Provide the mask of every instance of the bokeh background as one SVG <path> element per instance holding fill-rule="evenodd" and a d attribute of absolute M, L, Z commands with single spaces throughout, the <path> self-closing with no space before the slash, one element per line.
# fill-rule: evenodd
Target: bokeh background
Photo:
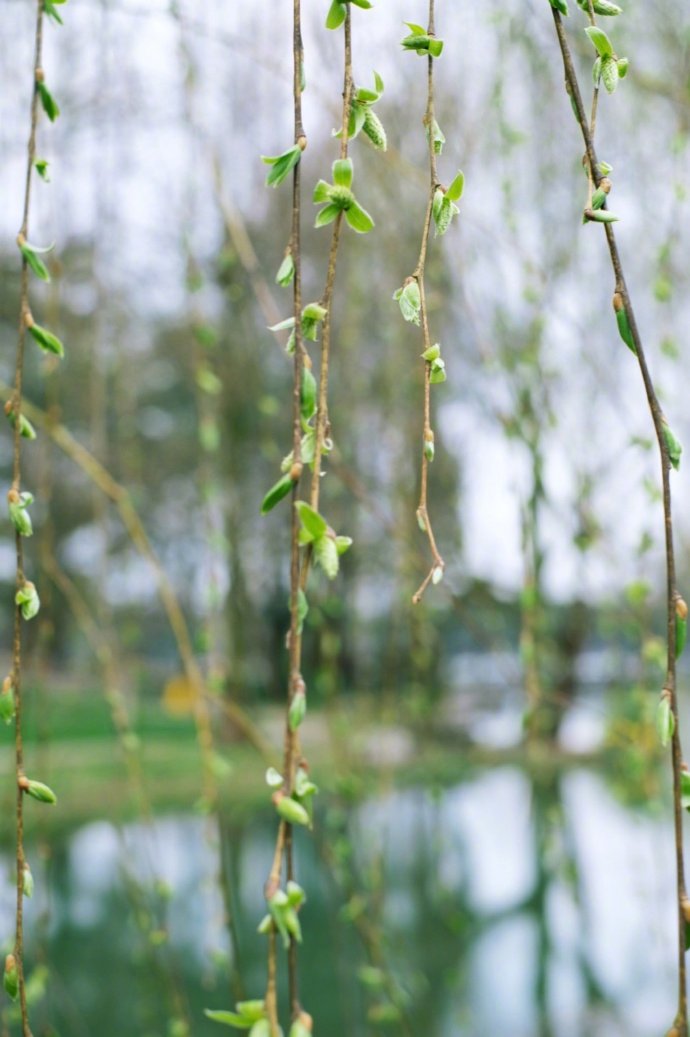
<path fill-rule="evenodd" d="M 353 10 L 354 78 L 366 87 L 378 70 L 386 86 L 377 108 L 389 136 L 385 156 L 360 139 L 353 146 L 357 197 L 377 221 L 371 235 L 344 234 L 335 291 L 331 403 L 334 442 L 321 499 L 334 528 L 355 538 L 335 584 L 313 577 L 304 645 L 311 708 L 303 739 L 321 792 L 315 839 L 300 839 L 297 859 L 309 901 L 304 911 L 303 998 L 322 1034 L 652 1037 L 670 1024 L 674 1010 L 674 891 L 669 779 L 653 730 L 663 673 L 664 583 L 658 461 L 638 368 L 618 336 L 610 299 L 614 288 L 601 228 L 580 223 L 587 188 L 547 0 L 437 1 L 437 30 L 446 47 L 437 65 L 437 117 L 448 139 L 438 169 L 447 183 L 461 167 L 467 180 L 459 220 L 431 248 L 426 278 L 433 337 L 442 343 L 449 381 L 433 390 L 436 436 L 430 506 L 447 576 L 416 609 L 410 599 L 428 564 L 415 519 L 421 426 L 421 368 L 418 330 L 402 321 L 393 293 L 415 266 L 426 199 L 425 63 L 400 48 L 404 20 L 426 21 L 422 0 L 381 0 L 372 11 Z M 29 769 L 57 787 L 58 808 L 29 810 L 30 857 L 38 888 L 27 912 L 35 1035 L 212 1036 L 203 1007 L 227 1007 L 239 992 L 262 996 L 265 948 L 256 931 L 275 830 L 261 755 L 238 728 L 238 706 L 275 763 L 279 761 L 286 664 L 288 505 L 261 519 L 258 508 L 290 446 L 290 361 L 269 325 L 290 314 L 291 298 L 273 282 L 289 235 L 290 186 L 267 190 L 260 154 L 277 154 L 292 142 L 290 4 L 69 0 L 63 28 L 47 25 L 43 68 L 63 112 L 54 127 L 41 120 L 38 153 L 49 160 L 50 185 L 34 184 L 30 240 L 53 243 L 51 285 L 31 284 L 33 313 L 65 340 L 63 362 L 28 351 L 25 390 L 40 437 L 24 449 L 24 485 L 37 496 L 27 562 L 44 606 L 26 632 Z M 690 17 L 682 0 L 629 2 L 606 26 L 631 64 L 627 79 L 599 104 L 598 154 L 613 166 L 612 207 L 634 303 L 663 407 L 678 438 L 690 442 L 687 388 Z M 5 397 L 14 366 L 20 266 L 14 241 L 20 220 L 31 83 L 34 4 L 3 0 L 0 60 L 0 379 Z M 328 232 L 312 230 L 311 188 L 337 155 L 342 34 L 325 31 L 326 0 L 304 3 L 306 61 L 304 291 L 307 302 L 322 295 Z M 0 733 L 0 944 L 11 946 L 13 919 L 12 728 Z M 673 480 L 680 587 L 689 586 L 690 495 L 684 466 Z M 0 528 L 0 581 L 6 605 L 0 647 L 8 660 L 14 557 L 10 523 Z M 216 742 L 207 767 L 219 787 L 220 808 L 209 813 L 195 726 L 207 712 Z M 584 85 L 594 56 L 574 2 L 567 25 Z M 526 702 L 540 703 L 540 741 L 528 753 L 522 745 Z M 9 485 L 11 436 L 0 436 L 0 469 Z M 3 1037 L 19 1031 L 7 1001 L 0 1010 Z M 202 670 L 206 692 L 200 705 L 194 667 Z"/>

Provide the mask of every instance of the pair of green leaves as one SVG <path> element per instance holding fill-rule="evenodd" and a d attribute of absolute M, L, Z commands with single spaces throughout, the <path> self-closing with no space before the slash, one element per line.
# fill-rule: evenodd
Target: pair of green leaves
<path fill-rule="evenodd" d="M 445 367 L 445 363 L 442 358 L 439 343 L 436 343 L 422 353 L 422 358 L 429 364 L 430 370 L 430 384 L 440 384 L 446 381 L 447 377 Z"/>
<path fill-rule="evenodd" d="M 239 1029 L 255 1031 L 252 1029 L 256 1024 L 267 1020 L 264 1000 L 238 1001 L 235 1006 L 235 1011 L 212 1010 L 206 1009 L 205 1016 L 213 1021 Z"/>
<path fill-rule="evenodd" d="M 341 0 L 333 0 L 330 6 L 327 16 L 325 26 L 329 29 L 334 30 L 340 27 L 345 21 L 347 10 L 347 4 Z M 373 5 L 369 0 L 351 0 L 351 2 L 362 9 L 371 9 Z"/>
<path fill-rule="evenodd" d="M 357 201 L 351 189 L 354 174 L 352 160 L 347 158 L 336 160 L 333 164 L 333 183 L 330 184 L 323 180 L 319 180 L 314 190 L 313 200 L 316 205 L 326 203 L 317 215 L 315 223 L 316 228 L 332 223 L 342 212 L 350 226 L 358 233 L 367 233 L 373 229 L 374 221 L 370 215 Z"/>
<path fill-rule="evenodd" d="M 410 30 L 410 34 L 401 41 L 403 48 L 416 52 L 419 56 L 427 56 L 435 58 L 440 57 L 444 45 L 443 41 L 428 33 L 424 27 L 415 23 L 406 22 L 404 23 Z"/>
<path fill-rule="evenodd" d="M 271 167 L 267 175 L 266 182 L 266 186 L 271 186 L 276 187 L 285 180 L 288 175 L 300 161 L 303 149 L 299 144 L 296 144 L 277 156 L 261 156 L 263 162 Z"/>
<path fill-rule="evenodd" d="M 592 8 L 595 14 L 602 16 L 619 16 L 622 12 L 622 8 L 609 0 L 592 0 Z M 588 14 L 590 13 L 590 0 L 577 0 L 578 4 L 583 11 Z"/>
<path fill-rule="evenodd" d="M 592 0 L 592 7 L 595 14 L 606 16 L 615 16 L 622 13 L 622 8 L 609 0 Z M 568 16 L 567 0 L 550 0 L 551 6 L 564 16 Z M 590 12 L 589 0 L 576 0 L 582 10 L 589 14 Z"/>
<path fill-rule="evenodd" d="M 593 78 L 596 87 L 602 81 L 608 93 L 613 93 L 617 86 L 619 79 L 623 79 L 627 73 L 629 65 L 628 58 L 619 58 L 615 55 L 611 41 L 605 32 L 596 25 L 586 27 L 585 31 L 596 50 L 598 55 L 593 65 Z"/>
<path fill-rule="evenodd" d="M 318 303 L 311 303 L 303 308 L 301 322 L 303 338 L 312 341 L 317 341 L 318 326 L 325 318 L 328 311 Z M 291 334 L 286 345 L 286 351 L 290 354 L 294 353 L 295 341 L 294 331 L 295 323 L 294 317 L 290 317 L 269 327 L 271 331 L 276 332 L 291 329 Z"/>
<path fill-rule="evenodd" d="M 21 536 L 28 537 L 33 534 L 33 530 L 31 518 L 27 509 L 34 499 L 31 493 L 12 490 L 8 497 L 8 506 L 10 519 L 15 529 Z"/>
<path fill-rule="evenodd" d="M 304 431 L 300 446 L 300 459 L 303 464 L 313 464 L 315 456 L 315 429 L 309 424 L 317 412 L 317 396 L 318 390 L 316 380 L 310 369 L 305 365 L 302 369 L 302 378 L 300 400 L 302 427 Z M 291 474 L 294 461 L 294 454 L 292 450 L 282 461 L 281 468 L 284 474 L 271 488 L 265 496 L 261 506 L 261 513 L 265 514 L 272 510 L 280 501 L 290 493 L 296 481 Z M 328 452 L 330 445 L 324 443 L 324 452 Z M 318 307 L 325 317 L 326 312 L 323 307 Z M 282 322 L 282 326 L 290 326 L 289 322 Z M 272 330 L 279 330 L 277 324 Z M 318 304 L 310 304 L 312 308 Z M 310 309 L 307 307 L 303 313 Z"/>
<path fill-rule="evenodd" d="M 35 440 L 37 436 L 35 429 L 29 420 L 22 414 L 20 414 L 20 435 L 24 438 L 30 440 Z M 4 410 L 10 424 L 14 427 L 16 422 L 15 413 L 11 401 L 7 401 Z"/>
<path fill-rule="evenodd" d="M 459 213 L 459 208 L 455 203 L 460 200 L 464 189 L 464 174 L 460 171 L 447 189 L 437 188 L 434 195 L 432 213 L 435 225 L 435 236 L 441 236 L 445 234 L 454 216 Z"/>
<path fill-rule="evenodd" d="M 352 538 L 344 536 L 336 536 L 323 517 L 305 501 L 297 501 L 295 505 L 300 521 L 299 541 L 301 545 L 311 544 L 315 560 L 321 567 L 329 579 L 333 579 L 337 576 L 339 569 L 339 557 L 348 550 L 352 543 Z"/>
<path fill-rule="evenodd" d="M 38 613 L 40 609 L 40 600 L 35 585 L 30 581 L 25 581 L 22 587 L 16 592 L 15 599 L 15 604 L 20 607 L 23 618 L 28 621 L 35 617 Z"/>
<path fill-rule="evenodd" d="M 39 247 L 29 242 L 20 234 L 17 240 L 18 246 L 23 257 L 30 268 L 39 279 L 47 283 L 51 281 L 50 273 L 40 256 L 49 252 L 55 247 L 52 244 L 46 247 Z"/>
<path fill-rule="evenodd" d="M 298 914 L 299 910 L 306 900 L 306 895 L 303 889 L 294 881 L 288 881 L 285 890 L 280 889 L 275 892 L 268 902 L 269 910 L 269 915 L 265 917 L 259 927 L 259 932 L 265 932 L 272 922 L 281 937 L 284 948 L 288 949 L 293 938 L 298 943 L 302 943 L 302 932 Z"/>
<path fill-rule="evenodd" d="M 418 282 L 416 278 L 410 276 L 401 287 L 396 290 L 393 296 L 394 300 L 398 301 L 403 318 L 408 322 L 414 323 L 419 326 L 421 319 L 421 294 Z"/>
<path fill-rule="evenodd" d="M 361 131 L 365 134 L 375 149 L 385 152 L 387 148 L 387 137 L 382 122 L 372 107 L 380 98 L 384 90 L 384 82 L 378 73 L 374 71 L 374 89 L 358 88 L 354 90 L 350 111 L 348 130 L 349 139 L 354 141 Z M 338 138 L 342 137 L 342 129 L 334 134 Z"/>

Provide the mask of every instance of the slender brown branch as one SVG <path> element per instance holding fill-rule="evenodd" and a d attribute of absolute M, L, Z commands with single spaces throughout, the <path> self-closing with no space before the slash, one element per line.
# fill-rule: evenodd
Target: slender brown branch
<path fill-rule="evenodd" d="M 665 690 L 669 694 L 675 729 L 671 741 L 678 920 L 678 1007 L 673 1029 L 674 1037 L 688 1036 L 688 1028 L 685 949 L 686 924 L 690 923 L 690 910 L 685 881 L 682 820 L 681 781 L 683 758 L 679 730 L 679 716 L 676 677 L 676 606 L 680 598 L 676 582 L 670 478 L 671 462 L 664 431 L 664 417 L 651 377 L 625 278 L 614 230 L 611 223 L 605 223 L 605 233 L 615 280 L 615 291 L 619 296 L 626 312 L 658 445 L 662 479 L 666 569 L 667 616 L 667 660 Z M 560 14 L 552 8 L 553 17 L 564 66 L 566 89 L 571 98 L 586 150 L 586 160 L 596 187 L 602 179 L 594 143 L 594 126 L 588 123 L 569 45 Z"/>
<path fill-rule="evenodd" d="M 204 700 L 203 709 L 196 708 L 195 719 L 203 720 L 202 728 L 198 733 L 198 739 L 204 746 L 208 745 L 206 724 L 210 725 L 210 717 L 204 681 L 195 657 L 189 627 L 168 575 L 163 568 L 128 492 L 86 448 L 76 440 L 65 426 L 55 421 L 41 409 L 24 399 L 21 410 L 37 425 L 45 430 L 63 451 L 116 506 L 129 537 L 135 547 L 149 563 L 154 574 L 161 600 L 174 636 L 185 675 L 195 692 L 195 698 Z M 226 701 L 224 708 L 230 719 L 266 759 L 271 755 L 270 746 L 244 710 L 235 702 Z M 0 393 L 7 391 L 7 385 L 0 380 Z"/>
<path fill-rule="evenodd" d="M 321 479 L 321 464 L 324 448 L 324 442 L 329 432 L 328 409 L 328 386 L 332 317 L 332 301 L 335 281 L 336 265 L 344 212 L 340 211 L 334 222 L 329 253 L 325 288 L 321 301 L 326 313 L 322 326 L 321 354 L 316 426 L 315 452 L 311 487 L 310 504 L 317 511 Z M 348 158 L 350 112 L 352 103 L 353 85 L 351 31 L 351 11 L 348 3 L 344 27 L 344 76 L 340 160 Z"/>
<path fill-rule="evenodd" d="M 14 618 L 11 680 L 15 701 L 15 754 L 17 787 L 16 806 L 16 910 L 14 955 L 18 977 L 19 996 L 23 1037 L 31 1037 L 27 1003 L 23 956 L 24 952 L 23 914 L 25 854 L 24 843 L 23 791 L 21 784 L 24 768 L 22 720 L 22 690 L 21 683 L 22 649 L 21 629 L 22 619 L 20 606 L 15 604 Z M 29 315 L 29 271 L 27 259 L 22 255 L 19 324 L 12 409 L 14 416 L 12 489 L 19 493 L 21 485 L 21 403 L 27 319 Z M 30 131 L 27 152 L 27 164 L 22 221 L 20 235 L 26 240 L 28 234 L 33 166 L 35 157 L 39 99 L 38 80 L 42 76 L 41 65 L 43 27 L 43 3 L 37 0 L 32 93 L 30 115 Z M 25 583 L 22 535 L 17 531 L 15 535 L 16 555 L 16 591 L 20 590 Z"/>
<path fill-rule="evenodd" d="M 427 102 L 424 120 L 428 141 L 429 165 L 429 191 L 418 262 L 413 275 L 419 287 L 421 305 L 420 310 L 424 350 L 431 348 L 431 344 L 425 288 L 425 271 L 432 217 L 434 198 L 438 183 L 433 127 L 434 121 L 434 59 L 430 54 L 428 58 L 427 85 Z M 437 547 L 428 508 L 428 482 L 429 460 L 427 454 L 427 444 L 433 444 L 434 435 L 431 423 L 431 362 L 424 360 L 423 433 L 419 504 L 417 510 L 417 521 L 427 536 L 432 558 L 430 569 L 411 600 L 416 604 L 420 602 L 428 585 L 435 577 L 437 570 L 442 575 L 445 568 L 445 563 Z M 429 0 L 429 10 L 428 35 L 435 35 L 435 0 Z"/>

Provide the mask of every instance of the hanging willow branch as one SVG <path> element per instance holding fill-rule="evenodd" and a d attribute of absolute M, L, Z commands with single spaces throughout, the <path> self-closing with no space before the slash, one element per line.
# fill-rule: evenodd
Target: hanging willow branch
<path fill-rule="evenodd" d="M 306 895 L 295 880 L 293 852 L 293 826 L 312 827 L 313 797 L 318 790 L 309 775 L 308 765 L 300 750 L 299 729 L 307 709 L 306 684 L 302 676 L 302 627 L 308 608 L 305 588 L 313 562 L 332 580 L 339 572 L 339 557 L 351 544 L 350 538 L 337 536 L 318 509 L 323 456 L 331 451 L 328 393 L 332 332 L 332 308 L 338 250 L 344 221 L 357 233 L 368 233 L 375 225 L 370 215 L 359 203 L 352 189 L 355 168 L 348 154 L 349 142 L 362 131 L 377 150 L 386 150 L 385 130 L 372 107 L 383 91 L 382 79 L 375 73 L 374 89 L 355 89 L 352 70 L 351 7 L 349 0 L 332 0 L 325 27 L 334 30 L 344 26 L 344 85 L 339 157 L 332 165 L 332 182 L 318 180 L 312 201 L 322 207 L 316 216 L 316 228 L 333 224 L 324 290 L 319 301 L 303 305 L 301 250 L 301 160 L 307 144 L 302 119 L 304 72 L 300 0 L 293 0 L 293 72 L 294 144 L 281 154 L 263 158 L 270 167 L 266 185 L 278 187 L 292 172 L 292 221 L 290 238 L 275 281 L 283 287 L 293 285 L 292 316 L 271 326 L 273 331 L 290 330 L 287 351 L 293 358 L 292 403 L 292 449 L 282 463 L 282 476 L 264 497 L 261 510 L 264 515 L 289 495 L 291 502 L 289 629 L 288 638 L 289 666 L 282 775 L 270 767 L 267 777 L 279 821 L 272 864 L 265 886 L 268 913 L 258 929 L 268 936 L 267 984 L 264 1001 L 238 1002 L 235 1013 L 212 1011 L 206 1013 L 219 1022 L 235 1021 L 238 1026 L 261 1025 L 270 1037 L 280 1037 L 277 988 L 279 943 L 286 948 L 291 1029 L 289 1037 L 304 1037 L 311 1032 L 312 1020 L 300 1004 L 297 969 L 297 947 L 302 937 L 298 914 Z M 319 382 L 314 378 L 307 342 L 318 340 L 319 328 L 322 332 Z M 299 497 L 299 485 L 305 466 L 311 467 L 312 477 L 309 503 Z M 370 0 L 350 0 L 358 7 L 370 8 Z"/>
<path fill-rule="evenodd" d="M 416 515 L 419 528 L 427 536 L 431 557 L 431 564 L 427 574 L 413 596 L 412 603 L 419 604 L 429 583 L 439 583 L 443 578 L 445 563 L 438 549 L 428 508 L 428 488 L 429 466 L 433 461 L 435 452 L 435 439 L 431 421 L 431 386 L 446 381 L 445 365 L 439 343 L 432 343 L 426 296 L 425 273 L 431 227 L 435 225 L 437 236 L 444 234 L 458 210 L 456 203 L 461 197 L 464 185 L 464 176 L 460 172 L 447 188 L 438 180 L 437 157 L 442 152 L 445 138 L 435 118 L 434 101 L 434 63 L 441 55 L 444 44 L 435 34 L 435 0 L 429 0 L 427 29 L 414 23 L 406 23 L 411 33 L 401 41 L 405 49 L 427 57 L 427 99 L 424 122 L 428 145 L 429 167 L 429 188 L 419 256 L 415 269 L 393 296 L 399 303 L 403 318 L 422 327 L 424 374 L 422 447 L 419 502 Z"/>
<path fill-rule="evenodd" d="M 584 165 L 588 176 L 588 192 L 584 215 L 585 222 L 603 223 L 614 277 L 613 305 L 621 338 L 636 357 L 642 378 L 658 446 L 662 481 L 666 564 L 667 656 L 665 685 L 659 703 L 659 729 L 662 743 L 671 745 L 672 763 L 678 921 L 678 1004 L 676 1017 L 667 1037 L 688 1037 L 686 977 L 686 935 L 690 921 L 690 906 L 685 883 L 682 820 L 682 795 L 687 778 L 684 769 L 680 738 L 676 676 L 676 660 L 685 642 L 687 606 L 678 591 L 676 582 L 670 476 L 671 468 L 679 468 L 681 447 L 669 427 L 661 407 L 652 381 L 626 281 L 613 226 L 616 219 L 606 205 L 611 189 L 610 168 L 598 160 L 594 142 L 600 82 L 610 94 L 627 72 L 628 58 L 618 58 L 607 34 L 596 25 L 596 13 L 617 16 L 621 9 L 607 0 L 577 0 L 588 14 L 590 23 L 586 31 L 596 51 L 594 70 L 594 93 L 590 119 L 586 112 L 561 14 L 567 14 L 566 0 L 550 0 L 555 28 L 564 66 L 565 84 L 585 147 Z"/>
<path fill-rule="evenodd" d="M 62 356 L 64 347 L 56 335 L 36 323 L 30 309 L 29 290 L 30 272 L 44 282 L 50 281 L 50 273 L 40 255 L 51 249 L 37 247 L 28 240 L 32 180 L 35 173 L 44 177 L 47 163 L 35 157 L 40 106 L 52 123 L 59 114 L 59 108 L 46 84 L 42 64 L 43 18 L 46 11 L 60 24 L 61 19 L 53 7 L 37 0 L 34 44 L 33 85 L 22 220 L 17 242 L 21 254 L 20 311 L 13 394 L 6 408 L 7 416 L 13 426 L 13 451 L 12 484 L 8 494 L 9 516 L 15 530 L 16 562 L 15 604 L 11 674 L 4 681 L 0 695 L 0 715 L 6 720 L 15 722 L 16 804 L 16 904 L 14 949 L 5 960 L 4 987 L 10 998 L 19 1000 L 23 1037 L 31 1037 L 27 1003 L 24 955 L 24 897 L 33 893 L 33 879 L 24 848 L 24 799 L 26 794 L 42 802 L 55 803 L 57 798 L 49 787 L 25 776 L 22 722 L 22 622 L 33 618 L 39 611 L 40 603 L 35 584 L 26 579 L 23 538 L 32 535 L 33 529 L 28 509 L 33 500 L 32 495 L 21 488 L 21 438 L 35 439 L 35 431 L 22 413 L 21 404 L 26 336 L 27 332 L 44 351 Z"/>

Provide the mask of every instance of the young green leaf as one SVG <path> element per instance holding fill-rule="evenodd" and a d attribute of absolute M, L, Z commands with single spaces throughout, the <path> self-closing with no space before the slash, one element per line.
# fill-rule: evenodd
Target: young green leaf
<path fill-rule="evenodd" d="M 250 1029 L 253 1024 L 248 1020 L 237 1013 L 223 1010 L 213 1010 L 205 1009 L 204 1015 L 211 1020 L 218 1023 L 240 1029 Z"/>
<path fill-rule="evenodd" d="M 37 80 L 36 85 L 43 110 L 51 122 L 54 122 L 60 114 L 60 108 L 50 92 L 43 82 Z"/>
<path fill-rule="evenodd" d="M 421 297 L 419 286 L 416 278 L 409 278 L 405 284 L 395 292 L 393 298 L 398 301 L 403 318 L 407 321 L 420 326 Z"/>
<path fill-rule="evenodd" d="M 635 356 L 637 354 L 636 347 L 625 308 L 622 295 L 617 291 L 613 297 L 613 307 L 615 312 L 618 329 L 621 338 Z"/>
<path fill-rule="evenodd" d="M 622 14 L 622 8 L 609 0 L 592 0 L 592 6 L 594 13 L 603 16 L 616 16 Z M 580 7 L 588 14 L 590 10 L 589 6 L 590 0 L 576 0 Z"/>
<path fill-rule="evenodd" d="M 31 518 L 27 510 L 28 506 L 33 502 L 33 498 L 32 494 L 25 492 L 19 493 L 15 490 L 11 489 L 8 494 L 8 506 L 10 518 L 15 529 L 21 536 L 28 537 L 33 534 L 33 530 Z"/>
<path fill-rule="evenodd" d="M 277 811 L 280 816 L 290 824 L 295 824 L 310 827 L 310 818 L 308 813 L 304 806 L 291 797 L 286 795 L 280 791 L 277 791 L 272 798 Z"/>
<path fill-rule="evenodd" d="M 290 703 L 288 714 L 288 721 L 289 727 L 292 732 L 296 731 L 300 726 L 306 714 L 307 706 L 305 691 L 300 689 L 295 692 Z"/>
<path fill-rule="evenodd" d="M 292 254 L 289 250 L 285 256 L 279 268 L 275 279 L 277 284 L 284 287 L 289 285 L 293 281 L 295 272 L 295 266 Z"/>
<path fill-rule="evenodd" d="M 17 239 L 19 248 L 23 257 L 35 275 L 44 282 L 49 283 L 51 279 L 48 269 L 40 258 L 39 253 L 45 253 L 51 250 L 53 246 L 45 248 L 39 248 L 26 241 L 21 234 Z"/>
<path fill-rule="evenodd" d="M 601 60 L 601 77 L 607 92 L 611 94 L 615 91 L 619 78 L 619 72 L 617 60 L 610 56 L 603 56 Z"/>
<path fill-rule="evenodd" d="M 271 169 L 268 174 L 266 180 L 266 185 L 277 187 L 287 176 L 294 168 L 300 160 L 302 153 L 302 149 L 297 143 L 294 146 L 277 156 L 261 156 L 263 162 L 271 166 Z"/>
<path fill-rule="evenodd" d="M 4 721 L 5 724 L 10 724 L 15 715 L 15 707 L 14 690 L 9 678 L 5 678 L 0 693 L 0 721 Z"/>
<path fill-rule="evenodd" d="M 346 4 L 339 1 L 341 0 L 333 0 L 329 9 L 326 20 L 325 25 L 327 29 L 334 30 L 338 28 L 344 23 L 346 15 Z"/>
<path fill-rule="evenodd" d="M 289 472 L 281 477 L 267 493 L 262 501 L 261 510 L 261 514 L 266 514 L 270 511 L 286 496 L 290 493 L 294 484 L 293 480 Z"/>
<path fill-rule="evenodd" d="M 683 808 L 690 811 L 690 773 L 684 769 L 681 772 L 681 800 Z"/>
<path fill-rule="evenodd" d="M 440 355 L 440 343 L 435 343 L 423 352 L 421 355 L 424 360 L 428 362 L 431 362 L 437 359 Z"/>
<path fill-rule="evenodd" d="M 459 171 L 456 177 L 455 177 L 446 191 L 446 197 L 455 202 L 459 201 L 463 194 L 465 178 L 463 172 Z"/>
<path fill-rule="evenodd" d="M 387 151 L 387 138 L 385 130 L 378 115 L 370 108 L 366 108 L 364 112 L 363 126 L 362 127 L 365 134 L 376 149 L 383 152 Z"/>
<path fill-rule="evenodd" d="M 3 981 L 5 992 L 12 1001 L 16 1001 L 19 993 L 19 981 L 16 960 L 13 954 L 7 954 L 5 961 L 5 965 Z"/>
<path fill-rule="evenodd" d="M 369 213 L 364 209 L 355 201 L 345 211 L 345 217 L 350 226 L 358 233 L 367 233 L 372 230 L 375 225 L 373 220 Z"/>
<path fill-rule="evenodd" d="M 64 357 L 64 348 L 60 339 L 50 331 L 34 322 L 26 326 L 29 332 L 37 343 L 44 351 L 52 353 L 60 357 Z"/>
<path fill-rule="evenodd" d="M 343 210 L 338 205 L 332 204 L 328 204 L 317 214 L 314 227 L 319 228 L 327 225 L 334 221 Z"/>
<path fill-rule="evenodd" d="M 436 119 L 434 118 L 431 129 L 433 140 L 433 147 L 435 155 L 441 155 L 446 139 Z M 427 124 L 426 131 L 425 129 L 427 141 L 429 141 L 429 128 Z"/>
<path fill-rule="evenodd" d="M 671 696 L 669 690 L 664 690 L 660 698 L 657 709 L 656 721 L 657 731 L 661 745 L 666 749 L 673 735 L 675 728 L 675 721 L 671 706 Z"/>
<path fill-rule="evenodd" d="M 24 438 L 31 440 L 36 439 L 37 434 L 31 422 L 22 414 L 20 414 L 20 435 Z M 11 401 L 8 400 L 5 405 L 4 410 L 10 424 L 14 427 L 15 421 L 15 415 Z"/>
<path fill-rule="evenodd" d="M 670 464 L 675 470 L 679 470 L 682 451 L 682 446 L 672 431 L 665 419 L 663 419 L 662 428 L 665 442 L 668 453 Z"/>
<path fill-rule="evenodd" d="M 612 45 L 606 33 L 597 26 L 591 26 L 585 27 L 585 31 L 598 53 L 602 58 L 607 57 L 612 57 L 614 53 Z"/>
<path fill-rule="evenodd" d="M 38 613 L 40 608 L 40 600 L 35 585 L 30 581 L 25 581 L 22 587 L 15 593 L 15 604 L 20 607 L 23 618 L 28 621 L 35 617 Z"/>
<path fill-rule="evenodd" d="M 675 653 L 676 659 L 680 657 L 686 644 L 687 636 L 687 620 L 688 610 L 687 605 L 682 598 L 678 598 L 676 602 L 675 611 Z"/>
<path fill-rule="evenodd" d="M 600 209 L 593 209 L 589 208 L 584 211 L 585 219 L 590 222 L 607 223 L 617 222 L 620 218 L 608 210 Z"/>
<path fill-rule="evenodd" d="M 311 540 L 316 540 L 325 536 L 328 528 L 326 520 L 314 509 L 305 501 L 296 501 L 295 506 L 303 528 L 309 536 Z"/>
<path fill-rule="evenodd" d="M 431 384 L 440 384 L 446 381 L 447 377 L 445 367 L 445 363 L 440 357 L 431 361 L 429 379 Z"/>
<path fill-rule="evenodd" d="M 557 11 L 564 16 L 568 16 L 568 9 L 566 0 L 549 0 L 552 7 Z"/>
<path fill-rule="evenodd" d="M 339 557 L 335 539 L 334 537 L 327 535 L 323 535 L 314 541 L 314 556 L 316 561 L 321 567 L 329 579 L 335 579 L 339 570 Z"/>
<path fill-rule="evenodd" d="M 52 789 L 47 785 L 38 781 L 22 778 L 19 783 L 21 788 L 30 796 L 40 802 L 52 805 L 57 804 L 57 797 Z"/>
<path fill-rule="evenodd" d="M 316 412 L 317 406 L 317 386 L 316 379 L 311 371 L 305 365 L 302 370 L 301 399 L 301 416 L 305 421 L 309 421 Z"/>
<path fill-rule="evenodd" d="M 29 899 L 33 896 L 34 888 L 34 879 L 29 865 L 25 863 L 23 868 L 22 877 L 22 884 L 23 894 Z"/>
<path fill-rule="evenodd" d="M 44 159 L 36 159 L 34 162 L 34 167 L 41 178 L 46 182 L 50 182 L 50 179 L 48 175 L 48 170 L 49 162 Z"/>
<path fill-rule="evenodd" d="M 43 9 L 46 15 L 59 25 L 63 25 L 63 21 L 59 13 L 56 9 L 56 5 L 61 5 L 67 1 L 65 0 L 43 0 Z"/>
<path fill-rule="evenodd" d="M 332 168 L 334 183 L 337 186 L 344 187 L 348 189 L 351 187 L 353 178 L 353 166 L 351 158 L 340 159 L 335 161 Z"/>

